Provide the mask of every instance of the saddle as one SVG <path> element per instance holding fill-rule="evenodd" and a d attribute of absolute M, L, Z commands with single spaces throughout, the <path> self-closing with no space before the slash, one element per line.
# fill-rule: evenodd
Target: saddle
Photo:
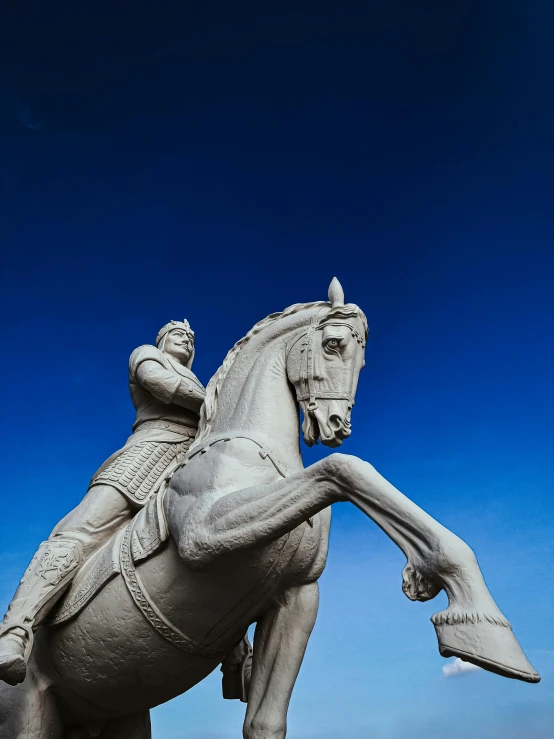
<path fill-rule="evenodd" d="M 109 581 L 122 572 L 121 553 L 123 539 L 129 540 L 131 558 L 134 563 L 148 558 L 160 548 L 169 537 L 169 533 L 163 509 L 163 500 L 165 493 L 165 485 L 162 490 L 147 503 L 136 515 L 133 519 L 82 565 L 66 592 L 48 619 L 48 625 L 60 625 L 77 615 Z"/>
<path fill-rule="evenodd" d="M 195 652 L 210 656 L 217 656 L 224 661 L 221 667 L 223 675 L 223 697 L 227 699 L 238 699 L 247 702 L 252 662 L 252 650 L 246 634 L 237 646 L 226 656 L 221 650 L 199 645 L 190 639 L 161 614 L 149 598 L 135 569 L 135 564 L 151 556 L 162 547 L 170 536 L 163 508 L 163 501 L 168 484 L 164 484 L 158 494 L 148 502 L 144 508 L 109 541 L 88 559 L 78 572 L 65 594 L 48 619 L 48 625 L 53 627 L 63 624 L 80 613 L 108 582 L 118 575 L 122 576 L 135 604 L 156 631 L 163 637 L 185 652 Z"/>

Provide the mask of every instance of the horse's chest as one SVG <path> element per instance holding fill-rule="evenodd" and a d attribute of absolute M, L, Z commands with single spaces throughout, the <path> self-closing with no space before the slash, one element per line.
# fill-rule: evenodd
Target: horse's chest
<path fill-rule="evenodd" d="M 317 580 L 321 574 L 325 566 L 327 556 L 329 527 L 330 523 L 330 509 L 316 515 L 309 521 L 304 523 L 294 531 L 300 537 L 293 557 L 291 557 L 283 574 L 294 582 L 304 582 Z"/>
<path fill-rule="evenodd" d="M 324 569 L 327 552 L 327 542 L 329 523 L 329 514 L 317 514 L 311 523 L 305 522 L 281 538 L 262 548 L 243 552 L 235 558 L 229 558 L 226 564 L 228 576 L 224 578 L 226 583 L 233 581 L 235 585 L 231 611 L 245 613 L 255 610 L 269 598 L 295 584 L 316 580 Z"/>

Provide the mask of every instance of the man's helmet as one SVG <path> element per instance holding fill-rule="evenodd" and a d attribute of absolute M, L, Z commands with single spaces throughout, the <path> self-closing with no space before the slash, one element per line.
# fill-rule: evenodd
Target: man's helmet
<path fill-rule="evenodd" d="M 187 334 L 192 343 L 194 344 L 194 332 L 191 328 L 189 323 L 187 319 L 184 319 L 182 322 L 173 320 L 163 326 L 158 333 L 156 339 L 156 346 L 159 347 L 163 339 L 169 332 L 173 330 L 178 329 L 184 330 Z"/>

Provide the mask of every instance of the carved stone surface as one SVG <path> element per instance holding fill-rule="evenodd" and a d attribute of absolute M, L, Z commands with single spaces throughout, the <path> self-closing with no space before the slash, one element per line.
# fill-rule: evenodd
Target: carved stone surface
<path fill-rule="evenodd" d="M 25 680 L 16 688 L 0 684 L 0 739 L 76 739 L 83 736 L 149 739 L 148 709 L 188 690 L 223 663 L 225 696 L 246 699 L 245 739 L 284 738 L 288 703 L 318 609 L 318 580 L 325 566 L 332 503 L 352 502 L 381 527 L 406 555 L 402 590 L 412 600 L 429 600 L 445 589 L 449 607 L 432 618 L 442 656 L 454 655 L 500 675 L 531 682 L 539 680 L 487 588 L 472 550 L 382 477 L 368 462 L 337 452 L 304 469 L 298 439 L 298 407 L 303 413 L 302 435 L 306 443 L 338 448 L 352 432 L 351 415 L 368 334 L 366 317 L 356 304 L 345 304 L 341 285 L 333 278 L 328 301 L 294 305 L 257 323 L 230 351 L 205 392 L 191 372 L 193 336 L 188 324 L 175 322 L 161 329 L 156 347 L 140 347 L 131 358 L 131 388 L 138 415 L 132 438 L 96 474 L 78 514 L 56 528 L 46 547 L 63 541 L 68 560 L 41 551 L 29 568 L 2 628 L 0 676 L 15 679 L 29 657 Z M 68 549 L 68 531 L 80 532 L 78 523 L 95 517 L 110 521 L 110 538 L 74 536 L 83 548 Z M 55 590 L 72 578 L 76 578 L 48 622 L 36 609 L 51 607 L 43 581 Z M 243 636 L 253 622 L 256 626 L 253 660 Z M 76 567 L 92 554 L 95 558 L 75 576 Z M 203 400 L 197 436 L 191 446 L 198 411 Z M 171 445 L 179 449 L 168 461 L 164 458 Z M 15 666 L 18 647 L 26 652 Z M 133 521 L 133 512 L 146 503 Z"/>

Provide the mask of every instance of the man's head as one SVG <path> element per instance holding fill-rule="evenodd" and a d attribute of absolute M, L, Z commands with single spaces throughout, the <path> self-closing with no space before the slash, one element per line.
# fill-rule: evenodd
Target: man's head
<path fill-rule="evenodd" d="M 194 334 L 186 318 L 183 322 L 179 321 L 171 321 L 160 329 L 156 338 L 156 346 L 162 351 L 175 359 L 181 364 L 190 368 L 194 354 Z"/>

